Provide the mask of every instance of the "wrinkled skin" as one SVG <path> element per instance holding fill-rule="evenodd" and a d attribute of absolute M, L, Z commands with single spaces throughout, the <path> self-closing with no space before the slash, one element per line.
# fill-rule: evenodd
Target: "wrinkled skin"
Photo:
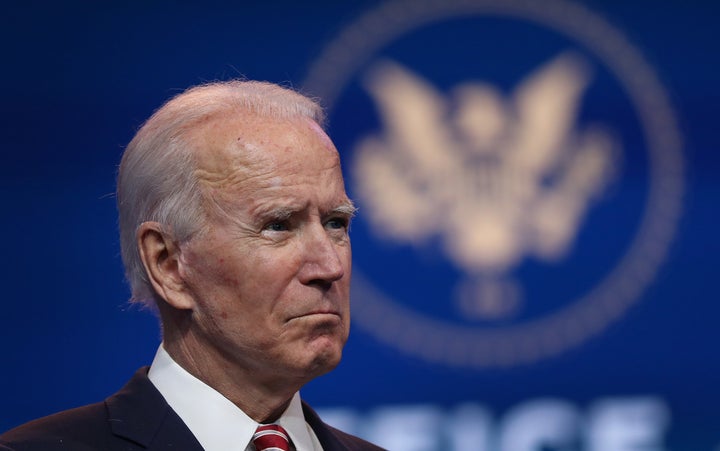
<path fill-rule="evenodd" d="M 348 228 L 354 209 L 345 192 L 339 157 L 331 141 L 317 125 L 308 119 L 276 120 L 247 116 L 240 118 L 225 118 L 206 124 L 196 136 L 199 166 L 196 174 L 202 187 L 208 224 L 187 242 L 158 244 L 161 239 L 147 226 L 140 239 L 146 255 L 154 255 L 158 277 L 152 277 L 155 289 L 166 302 L 160 305 L 166 349 L 179 364 L 227 397 L 257 420 L 271 418 L 282 412 L 293 393 L 306 382 L 334 368 L 340 360 L 349 330 L 349 288 L 351 268 L 351 251 Z M 260 402 L 271 407 L 254 412 Z"/>

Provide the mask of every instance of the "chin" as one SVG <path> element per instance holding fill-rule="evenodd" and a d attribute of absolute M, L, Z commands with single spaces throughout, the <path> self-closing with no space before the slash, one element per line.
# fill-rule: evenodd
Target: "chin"
<path fill-rule="evenodd" d="M 344 340 L 331 339 L 330 337 L 323 337 L 310 344 L 308 351 L 313 353 L 308 358 L 308 363 L 307 368 L 312 377 L 316 377 L 327 373 L 334 369 L 341 361 L 342 351 L 344 344 Z"/>

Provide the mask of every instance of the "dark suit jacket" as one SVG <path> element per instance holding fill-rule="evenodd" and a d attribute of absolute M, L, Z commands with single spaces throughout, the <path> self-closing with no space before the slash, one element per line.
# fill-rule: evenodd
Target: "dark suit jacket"
<path fill-rule="evenodd" d="M 102 402 L 65 411 L 27 423 L 0 435 L 0 451 L 124 451 L 147 450 L 202 451 L 201 445 L 147 377 L 147 367 L 139 369 L 130 381 L 118 392 Z M 303 402 L 304 417 L 314 431 L 325 451 L 373 451 L 382 449 L 372 444 L 338 430 L 324 423 L 310 407 Z"/>

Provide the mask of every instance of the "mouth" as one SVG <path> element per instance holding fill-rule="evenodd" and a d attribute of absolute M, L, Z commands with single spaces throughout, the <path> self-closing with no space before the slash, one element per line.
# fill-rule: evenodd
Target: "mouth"
<path fill-rule="evenodd" d="M 334 310 L 319 310 L 308 312 L 291 317 L 289 321 L 305 319 L 309 319 L 328 320 L 333 319 L 338 320 L 342 319 L 340 313 Z"/>

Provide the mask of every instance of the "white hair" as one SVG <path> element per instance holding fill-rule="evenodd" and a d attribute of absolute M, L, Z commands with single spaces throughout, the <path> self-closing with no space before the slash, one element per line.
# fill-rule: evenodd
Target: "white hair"
<path fill-rule="evenodd" d="M 232 80 L 201 85 L 191 88 L 168 101 L 147 120 L 126 148 L 119 167 L 117 182 L 117 197 L 121 252 L 127 278 L 132 291 L 131 301 L 152 306 L 157 295 L 149 281 L 140 257 L 137 242 L 137 230 L 143 222 L 156 221 L 178 242 L 185 242 L 203 227 L 205 219 L 202 201 L 202 194 L 195 176 L 196 162 L 195 140 L 191 140 L 192 134 L 212 120 L 227 114 L 244 114 L 278 119 L 306 117 L 323 126 L 324 114 L 318 103 L 290 89 L 266 82 Z"/>

